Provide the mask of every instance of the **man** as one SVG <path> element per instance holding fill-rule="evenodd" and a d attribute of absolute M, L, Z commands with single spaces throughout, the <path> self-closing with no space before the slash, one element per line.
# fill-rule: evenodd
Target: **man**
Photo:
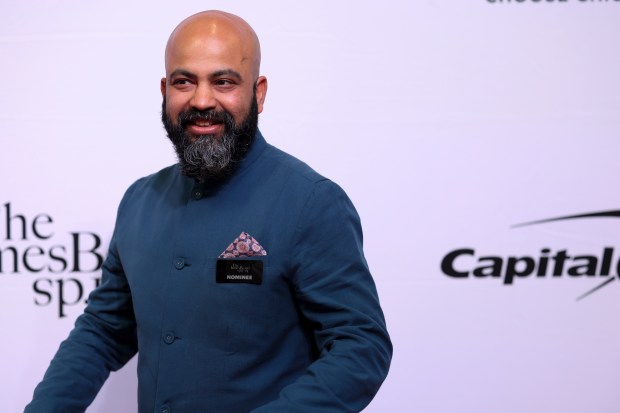
<path fill-rule="evenodd" d="M 254 30 L 238 16 L 210 10 L 187 18 L 172 32 L 165 51 L 166 77 L 161 81 L 163 123 L 177 153 L 180 163 L 137 181 L 127 191 L 119 207 L 116 225 L 104 266 L 101 286 L 91 294 L 87 308 L 54 358 L 25 412 L 84 412 L 112 370 L 118 370 L 138 351 L 138 412 L 227 412 L 357 412 L 369 403 L 387 374 L 392 351 L 375 288 L 363 255 L 359 219 L 349 199 L 339 187 L 294 158 L 267 144 L 257 128 L 257 115 L 263 110 L 268 80 L 259 74 L 260 46 Z"/>

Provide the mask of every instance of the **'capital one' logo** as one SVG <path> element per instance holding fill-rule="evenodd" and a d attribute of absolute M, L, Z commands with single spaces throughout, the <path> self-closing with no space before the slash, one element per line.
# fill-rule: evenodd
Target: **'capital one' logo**
<path fill-rule="evenodd" d="M 506 285 L 512 285 L 517 279 L 530 277 L 543 278 L 548 277 L 561 278 L 586 277 L 600 280 L 598 284 L 578 297 L 577 300 L 584 298 L 620 278 L 620 257 L 617 257 L 613 245 L 601 246 L 600 254 L 586 254 L 570 252 L 568 248 L 541 248 L 538 256 L 524 255 L 512 255 L 506 256 L 478 253 L 475 248 L 462 248 L 456 249 L 446 254 L 441 261 L 441 270 L 445 275 L 455 278 L 498 278 Z M 558 221 L 599 218 L 620 218 L 620 210 L 589 213 L 557 217 L 518 224 L 512 227 L 516 228 Z"/>

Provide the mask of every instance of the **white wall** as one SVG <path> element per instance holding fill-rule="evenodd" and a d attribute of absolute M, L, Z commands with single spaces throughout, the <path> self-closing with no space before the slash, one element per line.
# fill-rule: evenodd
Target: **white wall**
<path fill-rule="evenodd" d="M 257 30 L 263 46 L 263 72 L 269 79 L 269 93 L 259 125 L 270 142 L 301 158 L 343 186 L 356 204 L 364 225 L 367 258 L 375 276 L 395 348 L 391 374 L 366 412 L 616 412 L 620 334 L 614 314 L 619 310 L 618 251 L 614 251 L 610 275 L 600 275 L 603 248 L 618 247 L 619 217 L 584 218 L 513 228 L 514 224 L 554 217 L 620 209 L 620 198 L 615 186 L 620 146 L 620 96 L 618 38 L 620 34 L 620 1 L 371 1 L 257 2 L 67 1 L 47 2 L 42 0 L 0 3 L 0 226 L 2 327 L 0 379 L 5 411 L 21 411 L 59 344 L 84 306 L 66 304 L 59 319 L 58 290 L 61 282 L 67 304 L 77 299 L 77 279 L 87 293 L 94 285 L 96 259 L 91 253 L 79 254 L 82 272 L 71 272 L 73 232 L 87 251 L 97 237 L 108 243 L 117 204 L 130 182 L 175 161 L 159 120 L 163 50 L 168 34 L 182 18 L 205 8 L 219 8 L 241 15 Z M 462 248 L 475 249 L 476 256 L 457 259 L 458 271 L 472 270 L 480 256 L 539 258 L 544 247 L 551 263 L 556 252 L 598 258 L 593 275 L 570 276 L 567 268 L 588 262 L 587 258 L 569 261 L 559 276 L 521 277 L 506 285 L 501 277 L 451 278 L 442 273 L 439 265 L 447 253 Z M 89 412 L 135 410 L 135 363 L 110 378 Z M 19 218 L 12 220 L 7 240 L 6 203 L 31 224 L 37 215 L 38 238 L 30 226 L 23 241 Z M 14 274 L 11 247 L 24 254 L 32 272 L 20 261 Z M 616 280 L 580 301 L 575 299 L 610 278 Z M 65 272 L 60 259 L 49 258 L 49 251 L 69 261 Z M 48 296 L 33 290 L 33 283 L 53 296 L 48 306 Z"/>

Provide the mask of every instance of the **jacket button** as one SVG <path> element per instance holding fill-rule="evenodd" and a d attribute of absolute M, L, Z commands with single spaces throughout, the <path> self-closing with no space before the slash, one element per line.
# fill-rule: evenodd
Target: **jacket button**
<path fill-rule="evenodd" d="M 175 341 L 175 337 L 174 333 L 169 331 L 164 334 L 163 339 L 166 344 L 171 344 Z"/>
<path fill-rule="evenodd" d="M 185 267 L 185 262 L 183 258 L 179 257 L 175 259 L 174 264 L 175 268 L 179 270 Z"/>
<path fill-rule="evenodd" d="M 160 409 L 160 412 L 163 413 L 171 413 L 171 410 L 169 406 L 167 405 L 162 405 Z"/>

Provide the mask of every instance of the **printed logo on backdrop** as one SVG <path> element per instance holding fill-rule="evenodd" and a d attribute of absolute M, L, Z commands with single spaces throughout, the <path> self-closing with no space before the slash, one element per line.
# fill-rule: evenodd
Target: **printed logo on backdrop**
<path fill-rule="evenodd" d="M 37 307 L 48 307 L 56 312 L 59 318 L 66 317 L 67 308 L 85 302 L 89 292 L 100 284 L 99 270 L 103 263 L 101 236 L 91 231 L 69 231 L 57 234 L 53 217 L 45 213 L 29 216 L 16 210 L 12 203 L 8 202 L 1 206 L 0 221 L 0 277 L 19 276 L 32 285 L 33 297 L 23 297 L 32 300 Z"/>
<path fill-rule="evenodd" d="M 522 255 L 512 255 L 506 256 L 481 253 L 474 248 L 461 248 L 451 251 L 444 256 L 441 262 L 441 270 L 446 276 L 463 279 L 468 278 L 474 279 L 493 278 L 500 279 L 504 285 L 512 285 L 520 279 L 527 278 L 549 278 L 566 279 L 587 277 L 592 279 L 593 286 L 575 299 L 580 300 L 592 294 L 619 279 L 620 275 L 620 257 L 615 257 L 615 250 L 613 246 L 601 246 L 600 252 L 596 254 L 590 254 L 577 251 L 572 251 L 564 247 L 542 247 L 538 256 Z M 516 229 L 553 222 L 599 218 L 620 218 L 620 210 L 588 213 L 543 219 L 513 225 L 512 229 Z"/>

